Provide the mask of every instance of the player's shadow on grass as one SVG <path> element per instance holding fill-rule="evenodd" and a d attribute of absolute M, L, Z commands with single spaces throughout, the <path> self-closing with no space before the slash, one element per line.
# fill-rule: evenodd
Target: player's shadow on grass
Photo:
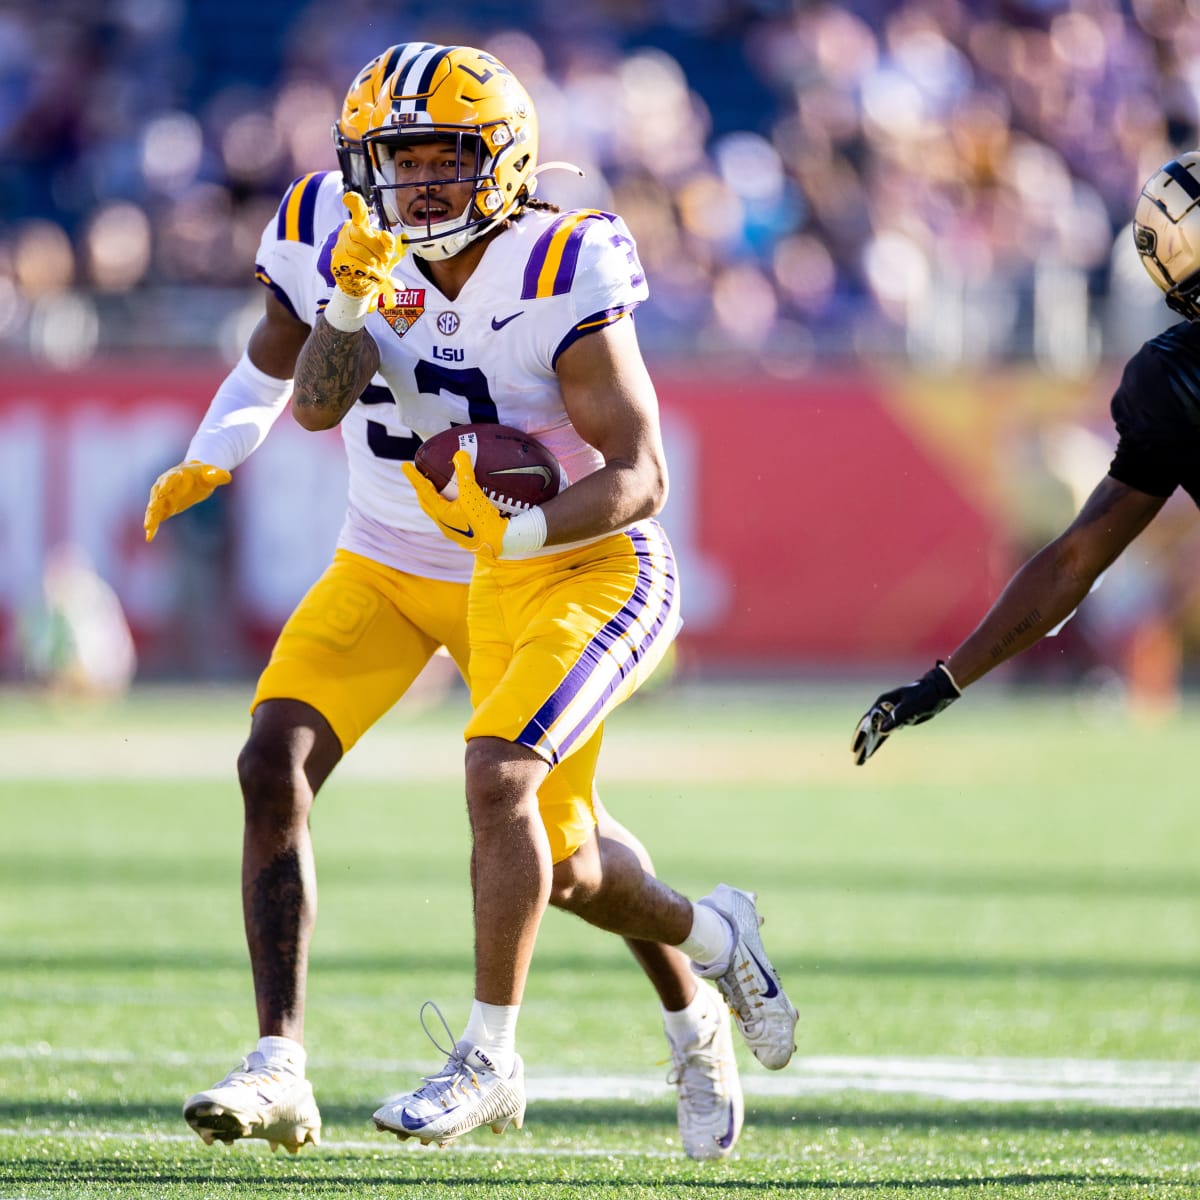
<path fill-rule="evenodd" d="M 507 1153 L 521 1158 L 520 1179 L 497 1178 L 487 1154 L 480 1158 L 471 1140 L 471 1158 L 451 1148 L 432 1160 L 379 1134 L 379 1152 L 339 1151 L 339 1141 L 359 1143 L 369 1130 L 369 1102 L 362 1105 L 323 1105 L 327 1135 L 322 1150 L 305 1151 L 300 1157 L 266 1155 L 262 1143 L 234 1148 L 189 1146 L 195 1162 L 116 1156 L 77 1157 L 69 1153 L 0 1163 L 0 1187 L 53 1183 L 58 1187 L 202 1186 L 209 1195 L 218 1190 L 237 1196 L 253 1184 L 256 1194 L 291 1194 L 290 1188 L 302 1187 L 304 1195 L 359 1196 L 374 1188 L 397 1194 L 427 1195 L 426 1188 L 477 1188 L 485 1184 L 498 1195 L 529 1196 L 531 1187 L 550 1196 L 562 1186 L 562 1162 L 572 1156 L 569 1149 L 550 1158 L 524 1157 L 515 1146 Z M 804 1191 L 923 1191 L 1047 1185 L 1129 1188 L 1171 1187 L 1171 1180 L 1116 1173 L 1029 1172 L 974 1176 L 883 1179 L 772 1178 L 770 1161 L 757 1163 L 753 1180 L 735 1177 L 744 1168 L 737 1158 L 726 1164 L 694 1164 L 681 1155 L 653 1154 L 652 1177 L 638 1178 L 636 1150 L 623 1153 L 627 1169 L 614 1179 L 587 1178 L 587 1191 L 601 1196 L 649 1186 L 685 1190 L 690 1195 Z M 1194 1132 L 1195 1111 L 1100 1111 L 1084 1113 L 901 1109 L 870 1113 L 816 1108 L 797 1110 L 776 1102 L 768 1109 L 748 1108 L 747 1127 L 775 1126 L 810 1131 L 823 1128 L 1010 1129 L 1090 1130 L 1114 1134 Z M 621 1128 L 660 1129 L 665 1138 L 674 1133 L 674 1105 L 670 1103 L 538 1102 L 529 1109 L 530 1144 L 575 1136 L 581 1155 L 589 1155 L 589 1132 L 608 1145 Z M 179 1133 L 189 1143 L 177 1104 L 143 1103 L 18 1102 L 0 1099 L 0 1124 L 37 1120 L 63 1129 L 104 1130 L 120 1144 L 122 1127 L 132 1126 L 131 1140 L 147 1130 Z M 497 1142 L 491 1149 L 504 1154 L 508 1144 Z"/>

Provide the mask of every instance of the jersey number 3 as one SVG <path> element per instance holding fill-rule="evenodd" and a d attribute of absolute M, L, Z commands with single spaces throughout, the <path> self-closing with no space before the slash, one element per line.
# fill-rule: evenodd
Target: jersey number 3
<path fill-rule="evenodd" d="M 491 397 L 486 376 L 477 368 L 451 368 L 439 363 L 419 361 L 414 373 L 419 392 L 430 394 L 448 393 L 466 400 L 470 423 L 499 423 L 497 407 Z M 367 444 L 376 457 L 390 460 L 411 461 L 423 440 L 417 435 L 401 436 L 390 434 L 381 422 L 367 420 Z M 394 399 L 386 388 L 373 385 L 366 389 L 360 399 L 366 404 L 390 402 Z"/>

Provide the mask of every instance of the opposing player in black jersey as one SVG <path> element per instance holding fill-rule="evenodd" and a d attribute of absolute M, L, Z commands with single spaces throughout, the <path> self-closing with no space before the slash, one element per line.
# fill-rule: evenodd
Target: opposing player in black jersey
<path fill-rule="evenodd" d="M 857 725 L 851 747 L 857 764 L 862 766 L 896 728 L 924 723 L 960 697 L 961 690 L 1041 639 L 1074 611 L 1098 578 L 1148 525 L 1179 486 L 1200 506 L 1200 151 L 1189 151 L 1166 163 L 1144 184 L 1135 211 L 1133 234 L 1141 260 L 1165 296 L 1168 307 L 1186 319 L 1144 343 L 1127 364 L 1110 406 L 1120 440 L 1108 472 L 1067 529 L 1031 558 L 1015 574 L 976 629 L 944 660 L 940 660 L 920 679 L 880 695 Z"/>

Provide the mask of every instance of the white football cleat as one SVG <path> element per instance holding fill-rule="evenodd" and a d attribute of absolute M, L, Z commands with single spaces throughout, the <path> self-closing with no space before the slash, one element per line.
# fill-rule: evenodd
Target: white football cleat
<path fill-rule="evenodd" d="M 305 1144 L 319 1145 L 321 1120 L 310 1082 L 288 1071 L 269 1068 L 261 1054 L 255 1051 L 211 1089 L 195 1094 L 184 1103 L 184 1118 L 208 1146 L 216 1139 L 229 1144 L 239 1139 L 254 1138 L 267 1140 L 274 1151 L 281 1144 L 293 1155 Z"/>
<path fill-rule="evenodd" d="M 519 1130 L 523 1124 L 526 1105 L 523 1062 L 517 1054 L 512 1073 L 507 1079 L 499 1075 L 484 1052 L 465 1043 L 458 1043 L 439 1073 L 425 1078 L 422 1086 L 383 1105 L 374 1114 L 375 1126 L 381 1131 L 394 1133 L 399 1139 L 417 1138 L 422 1144 L 436 1143 L 442 1146 L 479 1127 L 487 1124 L 495 1134 L 502 1134 L 512 1122 Z"/>
<path fill-rule="evenodd" d="M 730 1012 L 715 990 L 702 983 L 701 988 L 707 999 L 701 1030 L 694 1041 L 680 1044 L 668 1037 L 672 1058 L 672 1070 L 667 1078 L 678 1090 L 677 1116 L 680 1139 L 685 1153 L 694 1160 L 724 1159 L 731 1153 L 742 1128 L 744 1112 L 743 1096 L 733 1047 Z"/>
<path fill-rule="evenodd" d="M 526 1107 L 523 1060 L 514 1054 L 514 1065 L 508 1077 L 501 1076 L 485 1051 L 466 1042 L 454 1043 L 441 1072 L 424 1078 L 421 1087 L 390 1100 L 374 1113 L 377 1130 L 394 1133 L 399 1139 L 417 1138 L 424 1146 L 434 1142 L 442 1146 L 483 1125 L 489 1125 L 495 1134 L 502 1134 L 512 1122 L 521 1129 Z M 419 1017 L 423 1029 L 436 1048 L 447 1053 L 426 1023 L 425 1009 L 433 1009 L 451 1042 L 454 1036 L 436 1003 L 427 1000 L 421 1006 Z"/>
<path fill-rule="evenodd" d="M 766 954 L 758 931 L 762 921 L 755 907 L 756 895 L 721 883 L 708 895 L 697 902 L 723 915 L 732 926 L 734 937 L 732 956 L 728 964 L 691 965 L 696 974 L 713 980 L 727 1001 L 746 1043 L 758 1060 L 769 1069 L 777 1070 L 787 1066 L 795 1049 L 794 1033 L 799 1014 L 785 993 L 780 979 Z"/>

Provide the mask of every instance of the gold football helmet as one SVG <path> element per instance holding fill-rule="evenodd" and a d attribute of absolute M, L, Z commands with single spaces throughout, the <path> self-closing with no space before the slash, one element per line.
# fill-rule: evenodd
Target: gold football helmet
<path fill-rule="evenodd" d="M 363 135 L 371 181 L 370 197 L 384 226 L 397 232 L 416 255 L 429 259 L 445 259 L 461 251 L 468 243 L 505 219 L 532 195 L 538 148 L 538 126 L 533 102 L 515 76 L 495 57 L 473 47 L 430 47 L 415 57 L 405 57 L 384 81 L 374 112 L 374 128 Z M 397 151 L 419 140 L 456 143 L 457 175 L 398 180 L 394 164 Z M 461 214 L 437 221 L 430 217 L 416 224 L 405 223 L 400 214 L 410 189 L 422 189 L 427 202 L 432 190 L 449 183 L 472 183 L 472 197 Z"/>
<path fill-rule="evenodd" d="M 1135 211 L 1133 233 L 1137 250 L 1147 271 L 1164 293 L 1168 307 L 1190 321 L 1200 319 L 1200 151 L 1188 151 L 1165 163 L 1143 186 Z"/>
<path fill-rule="evenodd" d="M 400 64 L 435 47 L 433 43 L 413 42 L 393 45 L 365 65 L 358 73 L 345 95 L 340 115 L 333 127 L 332 133 L 345 189 L 367 195 L 369 180 L 362 143 L 363 136 L 372 126 L 375 108 L 383 83 Z"/>

